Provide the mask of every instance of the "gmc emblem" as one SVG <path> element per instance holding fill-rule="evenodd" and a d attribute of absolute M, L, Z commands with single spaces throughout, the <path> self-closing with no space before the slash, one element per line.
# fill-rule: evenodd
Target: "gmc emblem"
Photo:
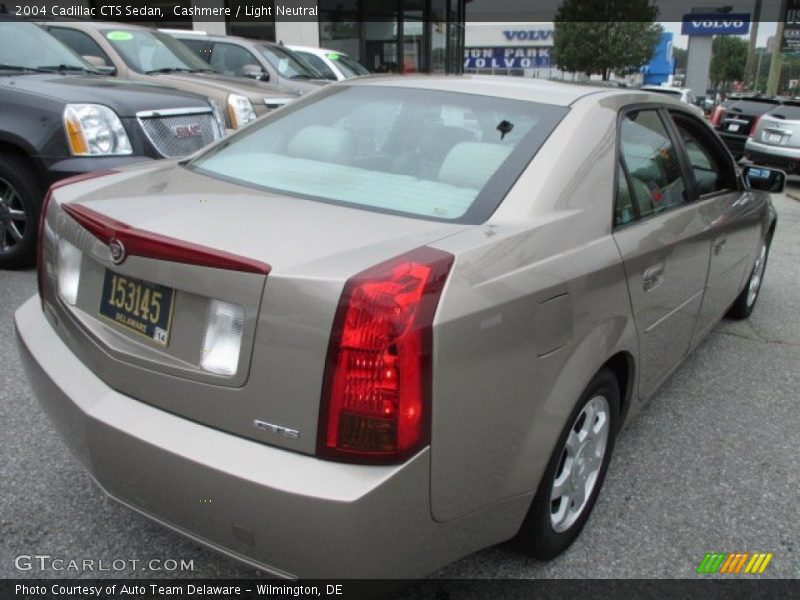
<path fill-rule="evenodd" d="M 200 124 L 192 124 L 188 125 L 183 125 L 173 126 L 172 129 L 173 133 L 177 139 L 184 139 L 194 137 L 200 137 L 202 134 L 202 130 Z"/>

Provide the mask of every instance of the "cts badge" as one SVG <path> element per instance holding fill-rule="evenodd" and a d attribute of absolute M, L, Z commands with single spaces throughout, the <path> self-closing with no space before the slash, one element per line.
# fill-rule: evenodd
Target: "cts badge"
<path fill-rule="evenodd" d="M 200 124 L 194 123 L 195 124 L 173 126 L 172 130 L 174 135 L 177 139 L 185 139 L 195 137 L 200 137 L 202 134 L 202 130 Z"/>
<path fill-rule="evenodd" d="M 109 251 L 111 260 L 113 264 L 118 265 L 122 263 L 126 258 L 126 252 L 125 248 L 123 244 L 120 240 L 116 238 L 112 238 L 109 242 Z"/>
<path fill-rule="evenodd" d="M 258 419 L 253 421 L 253 426 L 258 429 L 271 432 L 278 435 L 292 439 L 296 439 L 299 438 L 299 431 L 297 430 L 288 428 L 283 426 L 270 423 Z"/>

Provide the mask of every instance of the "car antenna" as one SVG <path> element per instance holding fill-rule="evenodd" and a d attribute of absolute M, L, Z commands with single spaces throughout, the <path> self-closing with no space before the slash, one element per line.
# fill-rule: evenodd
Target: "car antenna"
<path fill-rule="evenodd" d="M 514 124 L 506 120 L 502 120 L 496 128 L 501 134 L 501 141 L 504 139 L 505 135 L 509 133 L 513 130 Z"/>

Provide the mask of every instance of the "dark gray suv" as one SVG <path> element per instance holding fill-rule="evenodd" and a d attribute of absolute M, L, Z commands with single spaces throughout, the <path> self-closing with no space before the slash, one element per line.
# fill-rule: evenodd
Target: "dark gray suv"
<path fill-rule="evenodd" d="M 100 170 L 115 169 L 148 159 L 186 156 L 220 138 L 224 129 L 208 98 L 151 84 L 137 84 L 105 77 L 65 46 L 34 23 L 0 15 L 0 185 L 0 268 L 17 268 L 32 265 L 36 244 L 38 219 L 43 196 L 50 185 L 64 178 Z"/>

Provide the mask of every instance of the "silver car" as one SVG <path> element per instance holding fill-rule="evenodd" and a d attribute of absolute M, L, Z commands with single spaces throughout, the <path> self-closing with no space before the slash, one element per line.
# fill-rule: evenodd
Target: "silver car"
<path fill-rule="evenodd" d="M 600 490 L 619 431 L 722 316 L 747 317 L 757 301 L 776 218 L 767 190 L 782 191 L 783 173 L 753 166 L 741 171 L 714 132 L 686 106 L 663 95 L 526 80 L 474 76 L 365 78 L 331 85 L 276 112 L 186 162 L 161 162 L 52 188 L 41 227 L 40 292 L 15 313 L 21 354 L 41 405 L 80 461 L 109 496 L 186 536 L 266 571 L 285 577 L 419 577 L 478 549 L 518 536 L 519 548 L 540 560 L 554 557 L 570 545 L 585 525 Z"/>
<path fill-rule="evenodd" d="M 791 175 L 800 175 L 800 101 L 786 101 L 785 103 L 762 115 L 755 123 L 752 134 L 746 141 L 744 154 L 747 159 L 761 164 L 773 166 L 784 170 Z"/>

